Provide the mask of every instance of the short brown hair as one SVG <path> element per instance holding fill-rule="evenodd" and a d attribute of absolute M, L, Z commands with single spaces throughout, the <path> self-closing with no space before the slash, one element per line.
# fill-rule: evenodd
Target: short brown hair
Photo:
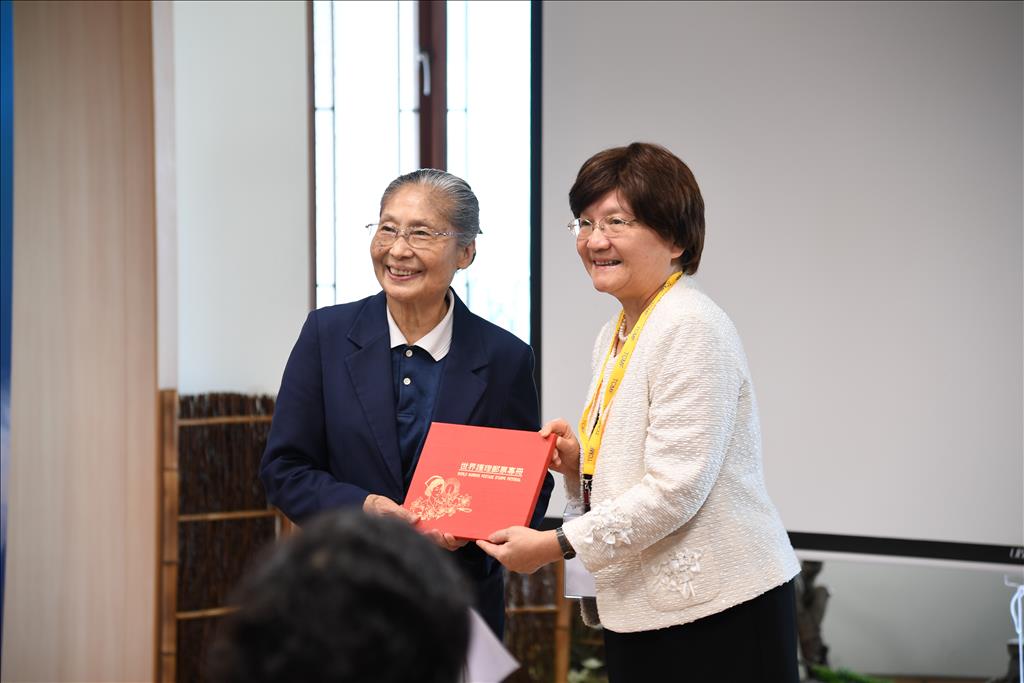
<path fill-rule="evenodd" d="M 657 144 L 635 142 L 627 146 L 608 149 L 594 155 L 583 164 L 569 193 L 569 201 L 573 215 L 578 218 L 585 209 L 612 191 L 618 191 L 630 206 L 635 217 L 663 237 L 684 250 L 679 260 L 682 272 L 688 275 L 696 273 L 700 262 L 705 232 L 704 203 L 694 175 L 686 164 L 665 148 Z"/>

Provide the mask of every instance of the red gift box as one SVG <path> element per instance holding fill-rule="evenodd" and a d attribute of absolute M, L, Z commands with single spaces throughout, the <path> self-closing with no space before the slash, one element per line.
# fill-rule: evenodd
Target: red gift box
<path fill-rule="evenodd" d="M 429 430 L 403 507 L 419 515 L 418 527 L 439 530 L 464 539 L 486 539 L 492 532 L 514 525 L 529 526 L 555 445 L 556 434 L 543 439 L 537 432 L 461 425 L 433 422 Z"/>

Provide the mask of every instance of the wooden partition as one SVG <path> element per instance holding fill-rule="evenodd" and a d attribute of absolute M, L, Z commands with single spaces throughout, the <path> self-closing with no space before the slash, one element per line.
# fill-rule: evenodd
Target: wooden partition
<path fill-rule="evenodd" d="M 560 561 L 545 567 L 530 575 L 506 573 L 506 622 L 505 645 L 521 664 L 521 668 L 507 679 L 506 683 L 534 683 L 538 681 L 565 682 L 569 671 L 572 611 L 576 606 L 563 596 L 564 563 Z"/>
<path fill-rule="evenodd" d="M 273 410 L 272 398 L 225 394 L 179 397 L 174 390 L 161 393 L 161 446 L 162 494 L 159 646 L 161 683 L 203 681 L 207 649 L 220 617 L 231 611 L 227 596 L 248 565 L 272 539 L 295 530 L 291 522 L 268 504 L 258 477 L 258 464 L 265 445 Z M 569 668 L 572 603 L 562 597 L 562 562 L 528 575 L 508 575 L 506 586 L 507 616 L 506 645 L 523 666 L 507 682 L 565 681 Z"/>
<path fill-rule="evenodd" d="M 175 391 L 161 392 L 163 442 L 160 599 L 160 682 L 196 682 L 205 680 L 206 651 L 220 618 L 231 611 L 228 596 L 252 560 L 291 524 L 269 506 L 258 478 L 259 459 L 264 449 L 273 409 L 271 397 L 218 394 L 179 397 Z"/>

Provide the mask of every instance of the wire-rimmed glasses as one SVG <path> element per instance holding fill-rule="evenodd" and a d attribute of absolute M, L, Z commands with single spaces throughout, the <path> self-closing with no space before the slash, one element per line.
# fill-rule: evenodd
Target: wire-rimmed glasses
<path fill-rule="evenodd" d="M 595 229 L 600 229 L 606 237 L 613 238 L 621 234 L 629 227 L 638 222 L 636 219 L 628 219 L 617 216 L 611 216 L 595 222 L 584 218 L 577 218 L 568 224 L 567 228 L 578 241 L 589 239 Z"/>
<path fill-rule="evenodd" d="M 457 235 L 457 231 L 437 231 L 424 226 L 413 226 L 406 228 L 401 228 L 391 223 L 370 223 L 365 226 L 372 238 L 374 245 L 380 247 L 390 247 L 401 237 L 405 238 L 410 247 L 414 249 L 427 249 L 435 246 L 445 239 Z"/>

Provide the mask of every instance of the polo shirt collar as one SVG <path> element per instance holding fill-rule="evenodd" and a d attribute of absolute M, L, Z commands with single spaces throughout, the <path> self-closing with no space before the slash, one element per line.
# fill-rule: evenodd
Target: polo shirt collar
<path fill-rule="evenodd" d="M 451 346 L 453 331 L 454 298 L 450 288 L 446 295 L 448 306 L 447 312 L 440 322 L 429 332 L 416 342 L 415 346 L 423 349 L 436 361 L 443 359 L 449 351 Z M 385 306 L 389 329 L 391 348 L 409 345 L 394 319 L 389 309 Z"/>

